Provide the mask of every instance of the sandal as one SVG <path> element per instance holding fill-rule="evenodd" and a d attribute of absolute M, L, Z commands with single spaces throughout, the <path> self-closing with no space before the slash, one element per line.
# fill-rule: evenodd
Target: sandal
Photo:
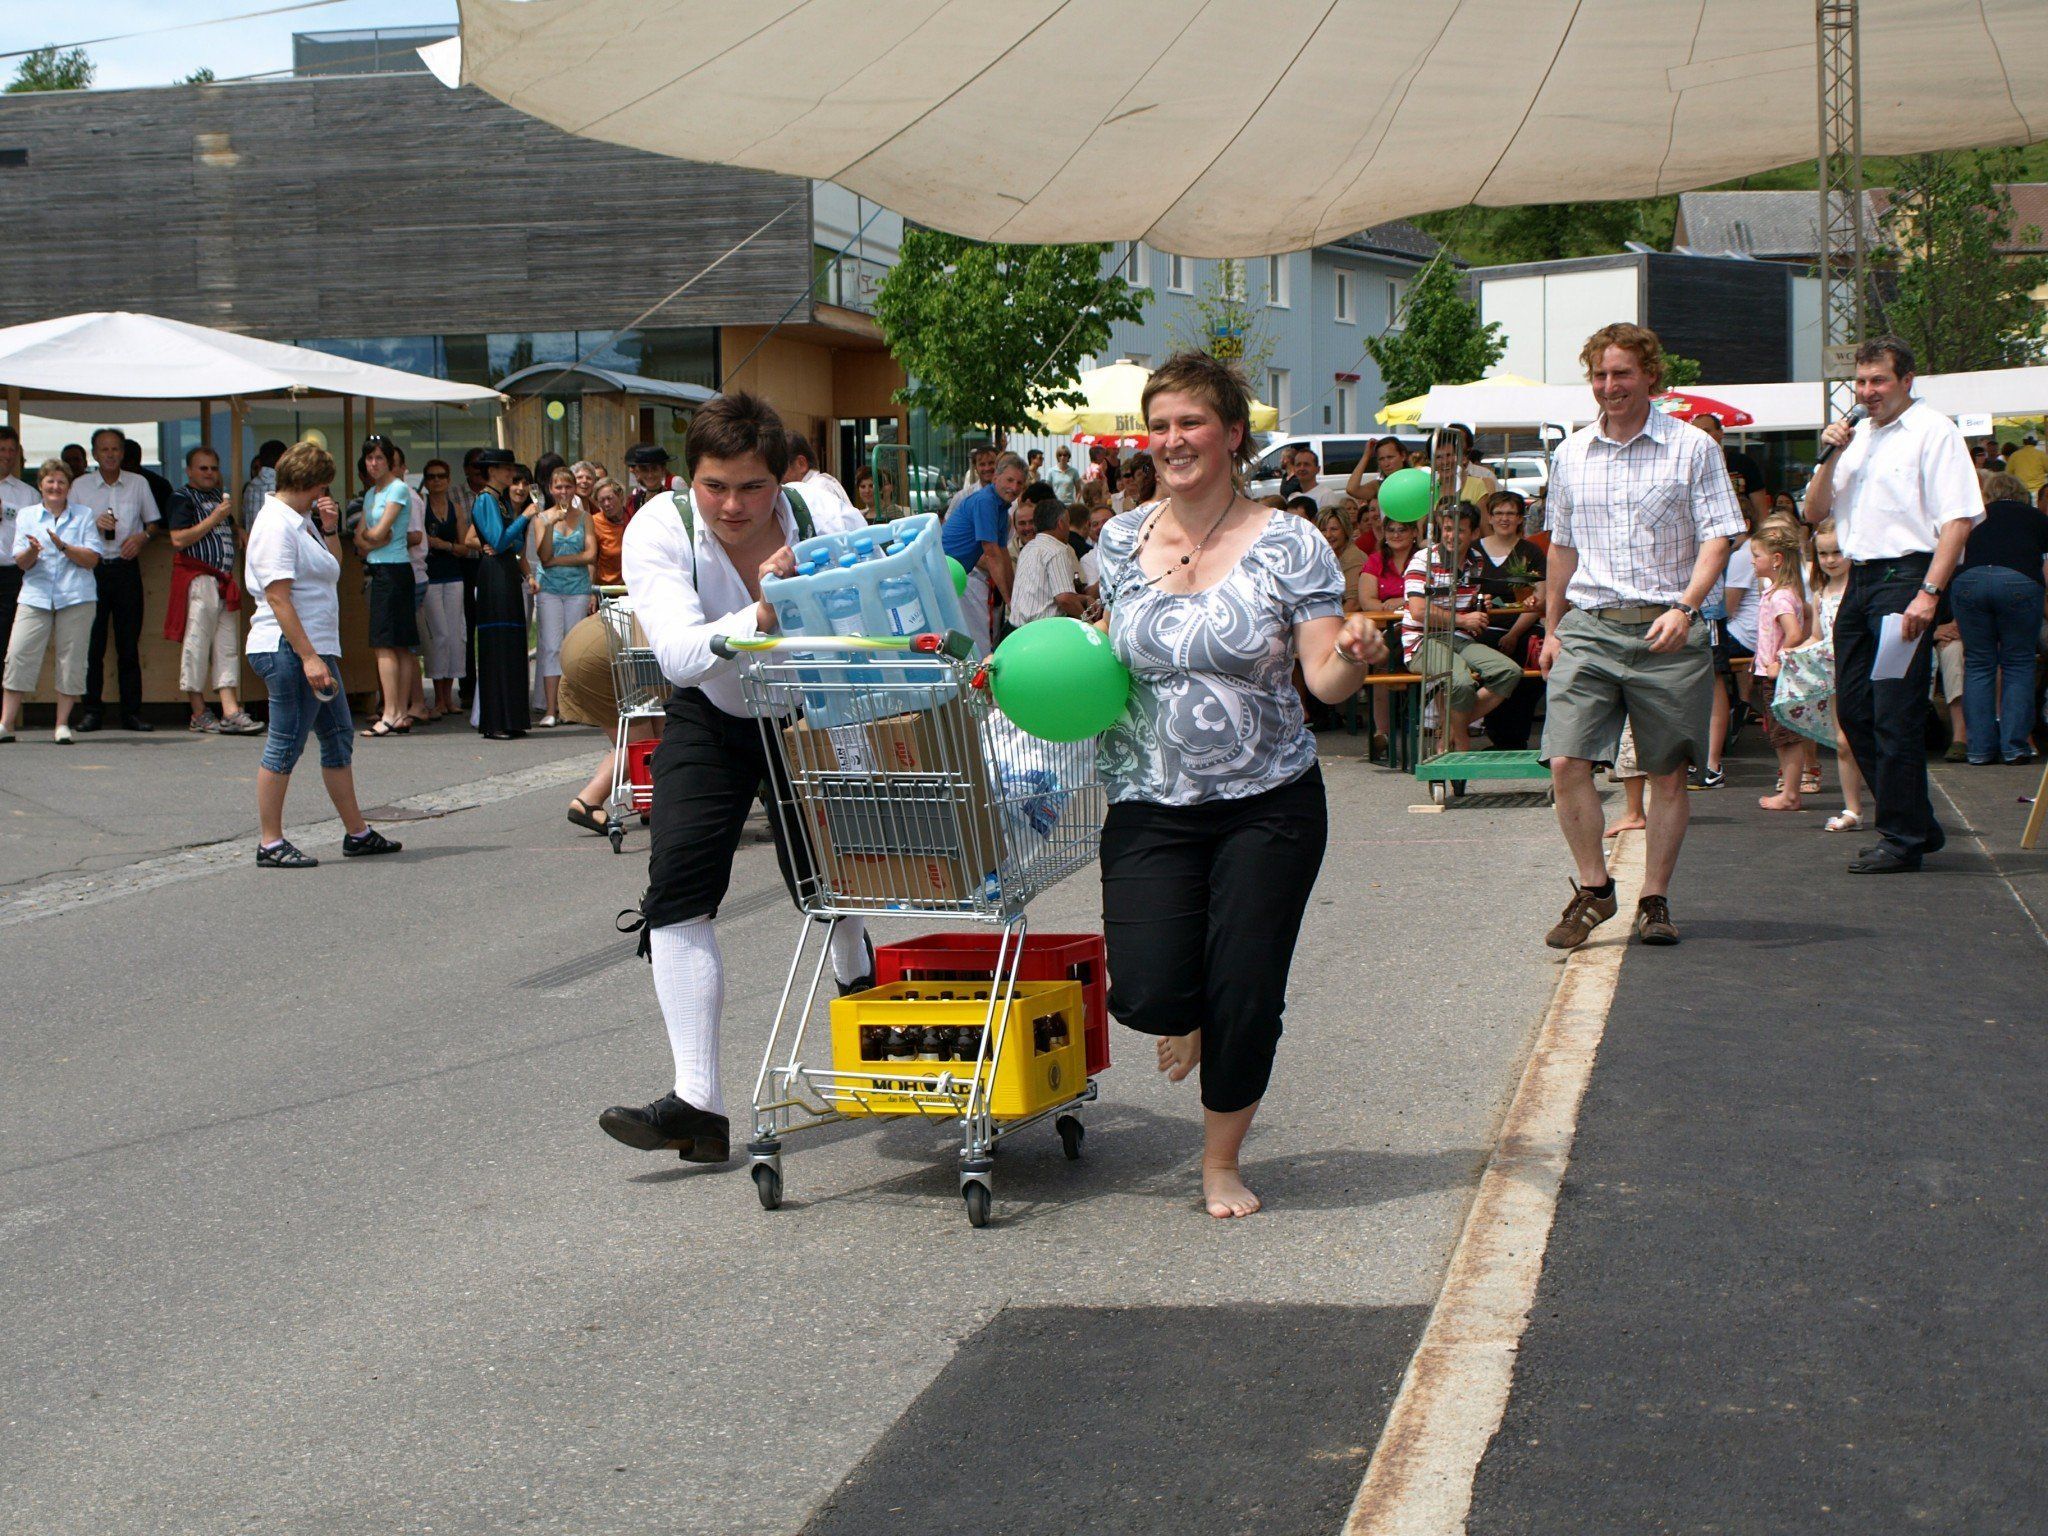
<path fill-rule="evenodd" d="M 380 719 L 359 733 L 360 737 L 380 739 L 400 734 L 400 731 L 392 727 L 386 720 Z"/>
<path fill-rule="evenodd" d="M 610 819 L 607 813 L 589 806 L 579 797 L 572 797 L 567 815 L 569 822 L 601 835 L 609 833 Z"/>
<path fill-rule="evenodd" d="M 277 844 L 269 846 L 258 845 L 256 860 L 258 867 L 289 869 L 308 869 L 318 867 L 319 860 L 304 853 L 287 840 L 280 840 Z"/>
<path fill-rule="evenodd" d="M 1822 785 L 1820 773 L 1815 772 L 1801 775 L 1800 788 L 1802 794 L 1816 794 L 1820 792 Z"/>
<path fill-rule="evenodd" d="M 1858 813 L 1846 810 L 1829 818 L 1824 825 L 1827 832 L 1837 833 L 1855 830 L 1861 827 L 1862 819 Z"/>

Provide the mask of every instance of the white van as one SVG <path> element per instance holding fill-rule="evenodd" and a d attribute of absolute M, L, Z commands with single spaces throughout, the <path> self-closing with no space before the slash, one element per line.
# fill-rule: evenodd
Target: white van
<path fill-rule="evenodd" d="M 1345 481 L 1381 435 L 1394 435 L 1408 451 L 1427 452 L 1427 438 L 1411 433 L 1276 436 L 1248 467 L 1246 494 L 1254 499 L 1279 494 L 1282 479 L 1281 456 L 1285 450 L 1307 447 L 1318 456 L 1321 478 Z"/>

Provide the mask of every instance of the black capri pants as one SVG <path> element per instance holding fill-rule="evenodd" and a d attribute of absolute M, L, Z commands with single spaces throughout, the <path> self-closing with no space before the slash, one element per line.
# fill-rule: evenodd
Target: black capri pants
<path fill-rule="evenodd" d="M 1180 1035 L 1201 1029 L 1201 1100 L 1205 1109 L 1227 1113 L 1250 1107 L 1266 1092 L 1280 1035 L 1288 974 L 1300 925 L 1327 843 L 1327 804 L 1319 766 L 1298 779 L 1255 796 L 1180 806 L 1125 801 L 1110 805 L 1102 832 L 1100 856 L 1111 1013 L 1125 1026 L 1154 1036 Z"/>
<path fill-rule="evenodd" d="M 649 880 L 640 907 L 646 930 L 715 915 L 729 886 L 733 859 L 748 815 L 756 799 L 771 792 L 787 804 L 790 790 L 778 756 L 765 753 L 759 721 L 724 713 L 697 688 L 677 689 L 667 705 L 663 734 L 652 760 Z M 782 877 L 794 903 L 812 882 L 810 861 L 800 838 L 792 847 L 772 801 L 769 818 Z"/>

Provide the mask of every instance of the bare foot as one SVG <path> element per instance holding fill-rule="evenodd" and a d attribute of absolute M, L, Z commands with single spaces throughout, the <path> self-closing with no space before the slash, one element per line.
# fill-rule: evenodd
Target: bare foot
<path fill-rule="evenodd" d="M 1606 829 L 1605 837 L 1611 839 L 1626 831 L 1646 829 L 1646 820 L 1639 816 L 1625 816 Z"/>
<path fill-rule="evenodd" d="M 1803 809 L 1801 797 L 1796 793 L 1790 791 L 1760 798 L 1758 803 L 1761 809 L 1776 812 L 1793 812 Z"/>
<path fill-rule="evenodd" d="M 1157 1044 L 1158 1070 L 1165 1073 L 1171 1082 L 1183 1082 L 1193 1071 L 1201 1058 L 1201 1036 L 1199 1030 L 1186 1035 L 1160 1037 Z"/>
<path fill-rule="evenodd" d="M 1211 1166 L 1205 1163 L 1203 1170 L 1204 1199 L 1208 1214 L 1215 1218 L 1225 1219 L 1247 1216 L 1261 1210 L 1261 1200 L 1243 1183 L 1237 1165 Z"/>

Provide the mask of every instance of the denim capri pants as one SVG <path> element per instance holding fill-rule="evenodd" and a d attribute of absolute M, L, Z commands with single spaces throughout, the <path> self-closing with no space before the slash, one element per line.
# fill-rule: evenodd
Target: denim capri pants
<path fill-rule="evenodd" d="M 268 732 L 260 767 L 287 776 L 298 762 L 310 733 L 318 732 L 322 769 L 344 768 L 351 765 L 354 735 L 352 719 L 345 692 L 337 692 L 333 700 L 319 701 L 308 682 L 301 661 L 287 642 L 281 642 L 275 653 L 251 655 L 248 659 L 253 670 L 263 679 L 268 693 Z M 338 682 L 340 677 L 340 657 L 327 655 L 323 658 Z"/>

